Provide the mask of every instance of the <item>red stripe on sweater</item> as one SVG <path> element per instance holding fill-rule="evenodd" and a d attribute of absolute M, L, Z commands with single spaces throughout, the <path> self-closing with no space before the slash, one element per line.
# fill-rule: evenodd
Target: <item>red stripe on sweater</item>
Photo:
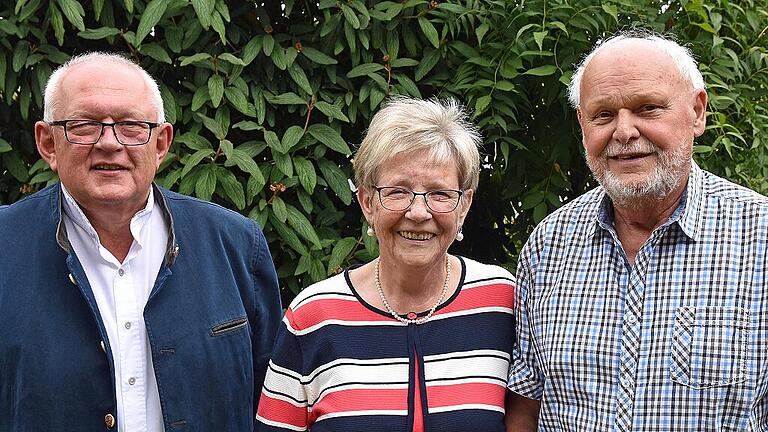
<path fill-rule="evenodd" d="M 430 408 L 469 404 L 480 404 L 496 406 L 503 408 L 506 389 L 500 385 L 488 383 L 462 383 L 464 384 L 434 385 L 427 387 L 428 404 Z"/>
<path fill-rule="evenodd" d="M 307 409 L 304 407 L 298 407 L 282 400 L 273 398 L 262 392 L 257 412 L 260 417 L 272 421 L 299 427 L 307 427 Z"/>

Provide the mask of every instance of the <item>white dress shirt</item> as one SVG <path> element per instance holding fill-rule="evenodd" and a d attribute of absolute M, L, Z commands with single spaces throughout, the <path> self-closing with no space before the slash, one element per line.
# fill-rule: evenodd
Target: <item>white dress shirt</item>
<path fill-rule="evenodd" d="M 82 265 L 91 287 L 108 337 L 108 346 L 114 359 L 118 426 L 119 432 L 162 432 L 164 428 L 158 390 L 152 362 L 151 350 L 143 316 L 143 312 L 165 255 L 168 238 L 168 225 L 160 209 L 155 205 L 153 192 L 151 188 L 146 207 L 135 214 L 130 223 L 133 242 L 125 259 L 122 263 L 110 252 L 101 245 L 98 234 L 74 199 L 62 184 L 64 219 L 70 244 Z"/>

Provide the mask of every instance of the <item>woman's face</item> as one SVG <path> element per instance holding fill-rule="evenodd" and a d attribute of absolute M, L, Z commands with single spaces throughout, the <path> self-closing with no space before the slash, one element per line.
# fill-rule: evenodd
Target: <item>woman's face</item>
<path fill-rule="evenodd" d="M 449 213 L 437 213 L 430 210 L 426 205 L 424 196 L 417 196 L 409 208 L 402 211 L 391 211 L 383 208 L 377 192 L 374 188 L 365 186 L 358 191 L 358 199 L 364 214 L 370 225 L 374 227 L 379 244 L 381 262 L 398 267 L 427 267 L 435 265 L 443 266 L 444 257 L 453 241 L 470 207 L 473 194 L 472 190 L 466 190 L 456 209 Z M 399 154 L 380 166 L 375 181 L 378 187 L 397 186 L 417 192 L 425 192 L 443 189 L 460 189 L 458 171 L 454 162 L 441 164 L 429 162 L 424 151 L 411 154 Z"/>

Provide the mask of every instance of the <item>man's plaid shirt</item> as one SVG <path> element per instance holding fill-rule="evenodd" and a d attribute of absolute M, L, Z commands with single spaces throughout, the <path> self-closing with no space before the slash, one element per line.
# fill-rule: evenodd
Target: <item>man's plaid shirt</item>
<path fill-rule="evenodd" d="M 768 199 L 701 170 L 694 163 L 682 201 L 667 223 L 655 230 L 636 256 L 634 266 L 629 264 L 613 226 L 611 204 L 601 187 L 589 192 L 546 218 L 535 230 L 521 254 L 518 269 L 517 345 L 509 375 L 509 388 L 522 396 L 541 400 L 539 431 L 768 431 L 768 234 Z"/>

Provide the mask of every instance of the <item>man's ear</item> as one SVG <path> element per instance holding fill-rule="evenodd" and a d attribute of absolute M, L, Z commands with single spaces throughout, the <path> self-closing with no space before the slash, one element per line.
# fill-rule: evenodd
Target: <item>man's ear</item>
<path fill-rule="evenodd" d="M 53 128 L 44 121 L 37 121 L 34 128 L 36 145 L 38 152 L 41 156 L 49 165 L 54 172 L 57 172 L 56 153 Z"/>
<path fill-rule="evenodd" d="M 708 100 L 708 96 L 705 90 L 701 89 L 695 91 L 694 96 L 693 107 L 695 116 L 694 121 L 694 133 L 695 137 L 699 137 L 704 133 L 706 125 L 706 109 Z"/>
<path fill-rule="evenodd" d="M 165 123 L 161 124 L 158 128 L 156 144 L 156 149 L 155 149 L 157 158 L 156 161 L 156 169 L 161 164 L 168 152 L 173 139 L 173 126 L 169 123 Z"/>

